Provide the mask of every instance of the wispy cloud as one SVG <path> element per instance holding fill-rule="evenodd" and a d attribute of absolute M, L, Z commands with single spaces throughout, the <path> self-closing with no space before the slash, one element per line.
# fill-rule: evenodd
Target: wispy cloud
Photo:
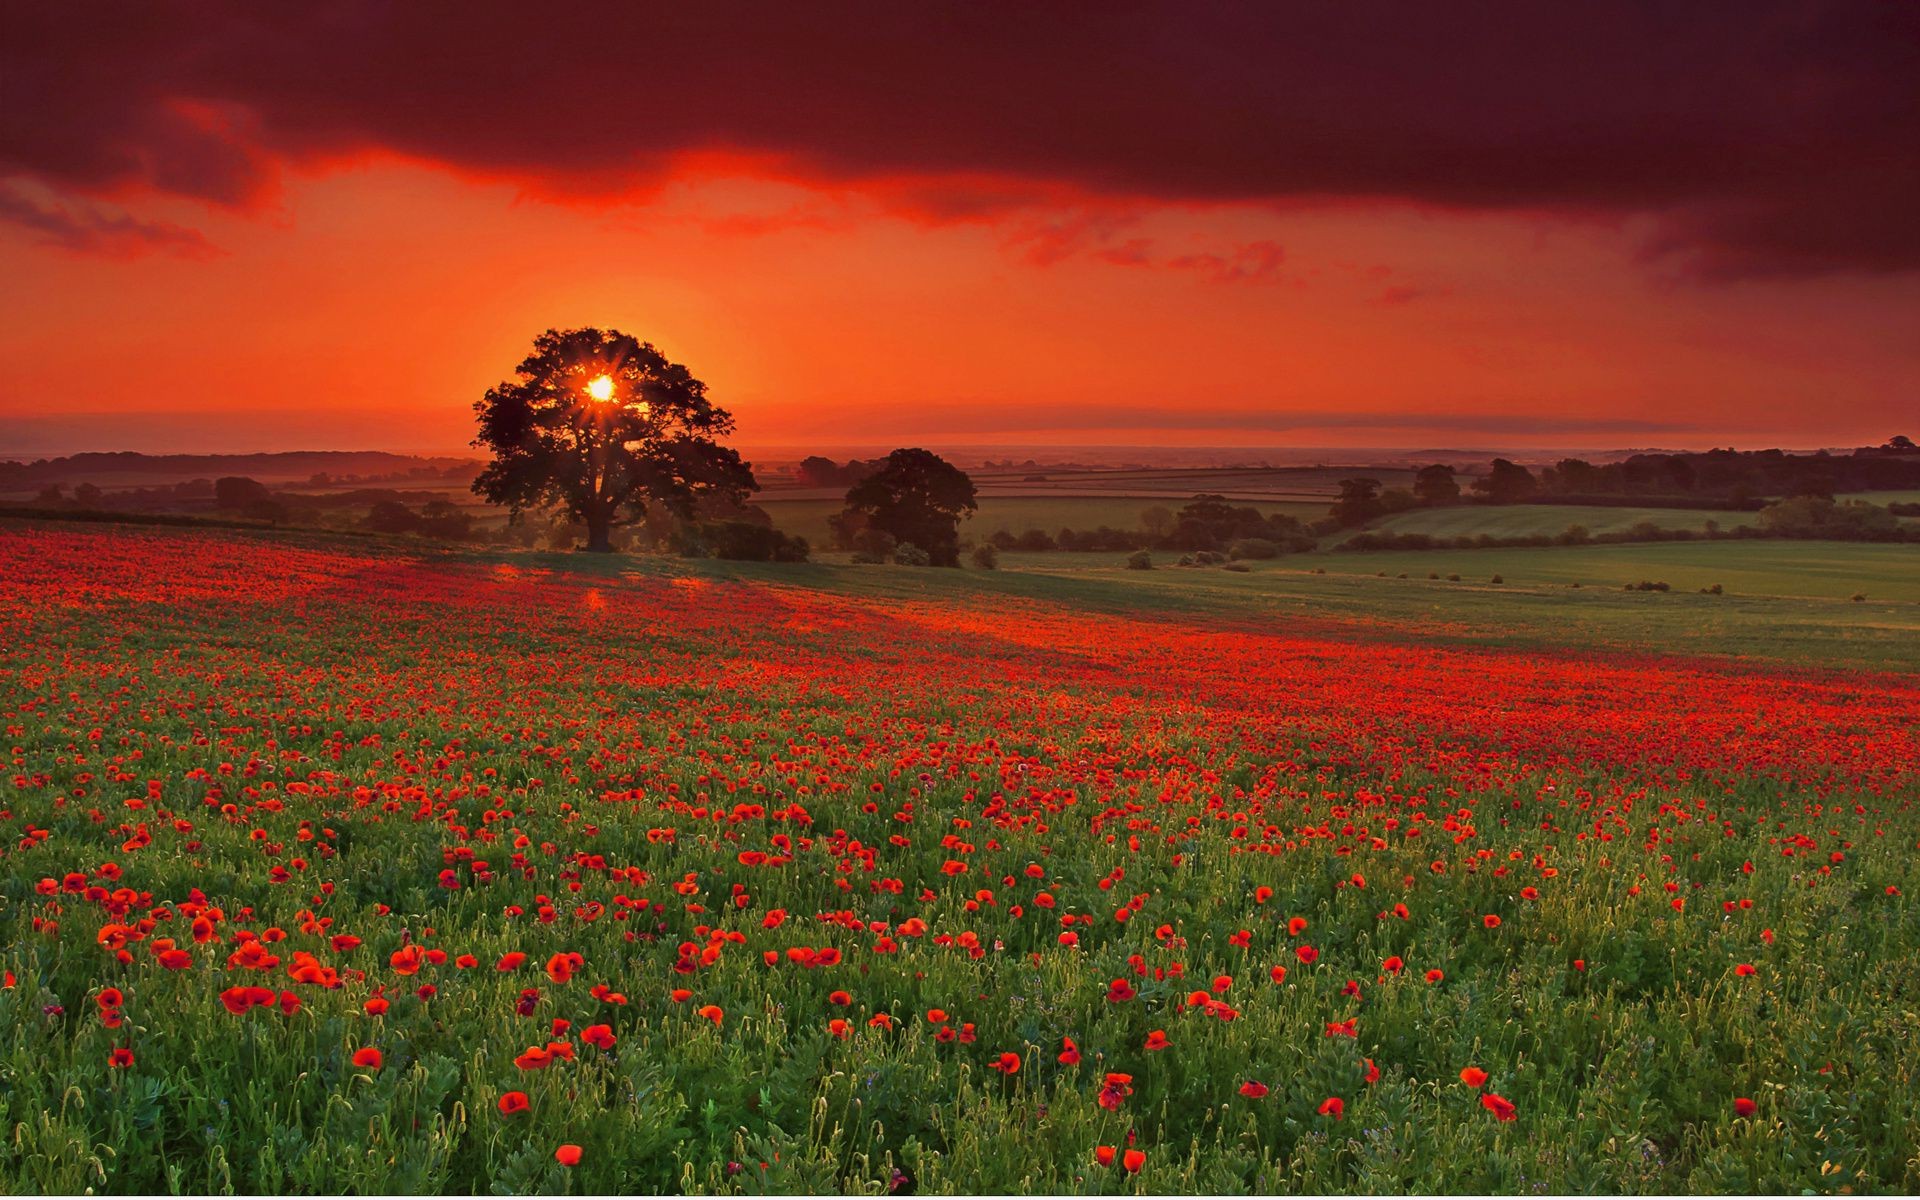
<path fill-rule="evenodd" d="M 31 231 L 40 243 L 74 253 L 124 259 L 159 251 L 196 258 L 213 257 L 221 252 L 198 231 L 163 221 L 140 220 L 127 213 L 85 204 L 40 202 L 16 188 L 0 184 L 0 221 Z"/>

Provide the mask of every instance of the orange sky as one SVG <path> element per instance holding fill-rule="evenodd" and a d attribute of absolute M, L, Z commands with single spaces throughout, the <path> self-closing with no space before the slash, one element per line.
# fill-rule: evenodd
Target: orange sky
<path fill-rule="evenodd" d="M 762 156 L 679 153 L 641 179 L 585 189 L 546 185 L 542 176 L 363 146 L 346 153 L 277 152 L 271 186 L 237 201 L 132 180 L 79 188 L 36 168 L 0 173 L 15 220 L 0 223 L 1 454 L 97 449 L 458 448 L 470 437 L 470 406 L 547 326 L 602 324 L 635 333 L 693 369 L 736 416 L 743 445 L 1024 444 L 1571 446 L 1852 445 L 1918 429 L 1920 285 L 1906 267 L 1704 274 L 1650 251 L 1658 218 L 1631 205 L 1467 204 L 1393 195 L 1180 196 L 1013 178 L 1011 202 L 944 208 L 902 195 L 951 176 L 793 168 Z"/>

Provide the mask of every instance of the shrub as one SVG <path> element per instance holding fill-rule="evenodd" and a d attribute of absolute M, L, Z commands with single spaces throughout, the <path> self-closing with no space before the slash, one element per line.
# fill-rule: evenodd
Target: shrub
<path fill-rule="evenodd" d="M 744 521 L 707 522 L 704 528 L 705 539 L 717 558 L 738 561 L 803 562 L 808 560 L 809 546 L 804 538 L 787 535 L 776 529 Z"/>
<path fill-rule="evenodd" d="M 1852 602 L 1859 603 L 1864 602 L 1867 598 L 1864 593 L 1855 593 L 1851 598 Z"/>
<path fill-rule="evenodd" d="M 1670 585 L 1664 581 L 1651 581 L 1643 580 L 1637 583 L 1625 584 L 1623 590 L 1646 592 L 1670 592 Z"/>
<path fill-rule="evenodd" d="M 1461 577 L 1458 573 L 1451 573 L 1447 576 L 1447 580 L 1456 582 L 1460 581 Z"/>
<path fill-rule="evenodd" d="M 1262 538 L 1243 538 L 1232 543 L 1229 552 L 1230 557 L 1234 559 L 1250 559 L 1263 560 L 1276 558 L 1280 552 L 1280 547 L 1273 541 Z"/>
<path fill-rule="evenodd" d="M 971 553 L 971 561 L 976 568 L 984 570 L 995 570 L 998 566 L 998 551 L 995 545 L 990 542 L 975 547 Z"/>
<path fill-rule="evenodd" d="M 1502 575 L 1496 573 L 1491 578 L 1490 582 L 1495 585 L 1499 585 L 1505 583 Z"/>
<path fill-rule="evenodd" d="M 922 567 L 931 565 L 932 559 L 929 552 L 910 542 L 898 543 L 893 554 L 893 561 L 898 565 Z"/>
<path fill-rule="evenodd" d="M 1125 563 L 1127 569 L 1136 570 L 1149 570 L 1154 568 L 1150 552 L 1145 550 L 1140 550 L 1129 555 Z"/>

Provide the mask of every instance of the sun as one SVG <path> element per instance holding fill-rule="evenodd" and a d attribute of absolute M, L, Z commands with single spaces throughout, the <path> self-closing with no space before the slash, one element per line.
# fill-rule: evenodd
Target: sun
<path fill-rule="evenodd" d="M 614 382 L 609 375 L 602 374 L 590 380 L 586 387 L 586 392 L 594 400 L 604 402 L 612 398 L 614 391 Z"/>

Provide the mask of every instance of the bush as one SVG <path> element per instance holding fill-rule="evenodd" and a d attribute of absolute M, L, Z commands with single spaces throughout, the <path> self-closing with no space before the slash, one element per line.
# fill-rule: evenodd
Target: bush
<path fill-rule="evenodd" d="M 1855 593 L 1851 598 L 1852 602 L 1859 603 L 1865 602 L 1867 598 L 1864 593 Z"/>
<path fill-rule="evenodd" d="M 1266 560 L 1278 557 L 1281 548 L 1274 542 L 1263 538 L 1243 538 L 1232 543 L 1229 550 L 1229 556 L 1234 559 L 1245 559 Z"/>
<path fill-rule="evenodd" d="M 1127 569 L 1136 570 L 1149 570 L 1154 568 L 1150 552 L 1145 550 L 1140 550 L 1129 555 L 1125 563 Z"/>
<path fill-rule="evenodd" d="M 1670 591 L 1670 585 L 1664 581 L 1651 581 L 1643 580 L 1637 583 L 1631 583 L 1624 585 L 1624 590 L 1629 591 L 1652 592 L 1660 592 L 1664 593 Z"/>
<path fill-rule="evenodd" d="M 1495 585 L 1499 585 L 1504 583 L 1503 575 L 1498 574 L 1494 574 L 1491 578 L 1490 582 Z"/>
<path fill-rule="evenodd" d="M 976 568 L 983 570 L 995 570 L 998 566 L 998 551 L 995 545 L 990 542 L 975 547 L 971 553 L 971 561 Z"/>
<path fill-rule="evenodd" d="M 810 548 L 805 538 L 787 535 L 776 529 L 744 521 L 707 522 L 703 526 L 703 539 L 717 558 L 729 560 L 744 561 L 807 562 Z"/>
<path fill-rule="evenodd" d="M 898 543 L 893 553 L 893 562 L 899 565 L 918 567 L 931 566 L 932 559 L 930 553 L 909 542 Z"/>

